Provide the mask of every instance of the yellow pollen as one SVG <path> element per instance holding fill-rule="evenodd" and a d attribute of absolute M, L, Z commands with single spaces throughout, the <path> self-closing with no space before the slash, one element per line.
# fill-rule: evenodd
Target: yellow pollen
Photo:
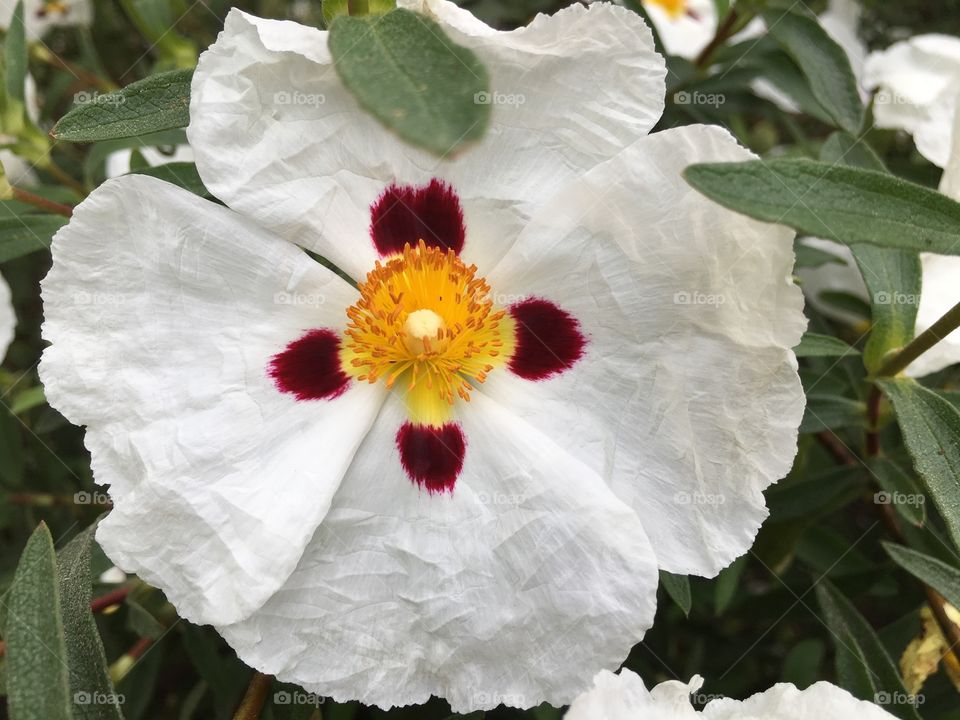
<path fill-rule="evenodd" d="M 686 0 L 645 0 L 650 4 L 655 5 L 663 9 L 669 15 L 671 19 L 675 20 L 683 16 L 687 12 L 686 7 Z"/>
<path fill-rule="evenodd" d="M 476 266 L 468 266 L 452 251 L 428 246 L 421 239 L 415 248 L 407 244 L 402 252 L 383 262 L 379 261 L 359 286 L 361 297 L 347 312 L 349 320 L 342 349 L 343 366 L 358 379 L 374 383 L 383 380 L 387 387 L 403 393 L 412 419 L 423 424 L 440 425 L 448 421 L 457 397 L 468 402 L 473 385 L 484 382 L 489 372 L 507 361 L 512 354 L 515 343 L 513 321 L 506 311 L 495 307 L 486 281 L 476 276 Z"/>

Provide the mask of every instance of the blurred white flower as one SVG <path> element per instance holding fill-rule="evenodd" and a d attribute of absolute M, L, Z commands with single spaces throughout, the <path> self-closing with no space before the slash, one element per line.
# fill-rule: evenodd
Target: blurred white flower
<path fill-rule="evenodd" d="M 960 94 L 960 38 L 944 35 L 930 34 L 916 36 L 868 56 L 863 82 L 865 86 L 876 90 L 873 111 L 877 127 L 904 130 L 912 135 L 919 152 L 931 162 L 940 167 L 946 167 L 950 158 L 952 129 Z"/>
<path fill-rule="evenodd" d="M 401 5 L 431 14 L 456 42 L 474 49 L 494 77 L 491 126 L 482 143 L 444 162 L 395 138 L 359 107 L 333 69 L 325 31 L 233 12 L 194 74 L 189 135 L 200 176 L 225 208 L 153 178 L 133 174 L 108 181 L 85 200 L 53 241 L 53 268 L 43 284 L 46 349 L 40 371 L 50 403 L 86 430 L 96 482 L 109 485 L 114 508 L 98 527 L 97 539 L 117 566 L 162 589 L 186 619 L 215 626 L 247 664 L 325 695 L 389 707 L 445 696 L 455 710 L 568 703 L 600 669 L 619 664 L 653 621 L 659 570 L 711 576 L 747 550 L 767 513 L 762 491 L 791 467 L 804 401 L 792 350 L 805 328 L 801 294 L 792 282 L 792 232 L 725 210 L 691 189 L 680 175 L 689 163 L 752 158 L 721 127 L 691 126 L 648 135 L 663 111 L 665 66 L 638 14 L 607 4 L 571 7 L 512 32 L 497 32 L 450 2 L 402 0 Z M 316 252 L 362 283 L 358 291 L 300 249 Z"/>
<path fill-rule="evenodd" d="M 91 25 L 93 17 L 93 7 L 92 0 L 24 0 L 24 23 L 28 40 L 38 40 L 51 28 L 58 27 Z M 17 4 L 17 0 L 0 0 L 0 28 L 4 29 L 8 28 Z"/>
<path fill-rule="evenodd" d="M 697 675 L 688 683 L 669 681 L 661 683 L 648 691 L 641 678 L 630 670 L 622 669 L 618 675 L 605 670 L 596 676 L 594 687 L 573 701 L 564 720 L 882 720 L 894 720 L 894 716 L 877 705 L 857 699 L 846 690 L 826 682 L 819 682 L 801 691 L 789 683 L 778 684 L 743 701 L 715 697 L 699 693 L 704 680 Z M 694 710 L 692 695 L 700 704 L 707 701 L 702 711 Z M 883 701 L 886 695 L 878 692 L 878 700 Z"/>
<path fill-rule="evenodd" d="M 2 277 L 0 277 L 0 363 L 4 359 L 6 352 L 14 337 L 16 322 L 16 316 L 12 305 L 10 288 Z"/>

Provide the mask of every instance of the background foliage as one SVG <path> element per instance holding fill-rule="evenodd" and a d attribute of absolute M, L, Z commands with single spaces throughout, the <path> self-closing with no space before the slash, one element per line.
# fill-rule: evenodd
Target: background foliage
<path fill-rule="evenodd" d="M 960 369 L 952 368 L 923 380 L 933 393 L 901 380 L 885 380 L 881 387 L 894 404 L 883 401 L 866 373 L 864 358 L 875 372 L 889 349 L 907 341 L 893 319 L 851 297 L 837 297 L 863 320 L 857 325 L 838 324 L 807 309 L 815 336 L 806 340 L 800 367 L 810 404 L 794 469 L 766 494 L 771 513 L 752 550 L 713 580 L 664 576 L 656 624 L 625 662 L 648 682 L 705 675 L 705 693 L 743 697 L 783 680 L 806 686 L 819 679 L 832 679 L 864 697 L 903 691 L 897 661 L 922 628 L 921 608 L 939 595 L 960 606 L 957 535 L 960 507 L 950 509 L 960 466 Z M 87 530 L 107 508 L 106 495 L 94 485 L 82 432 L 46 405 L 36 373 L 42 316 L 38 287 L 51 262 L 45 251 L 24 253 L 16 215 L 48 239 L 64 219 L 9 198 L 0 205 L 0 270 L 12 288 L 20 326 L 0 375 L 0 590 L 4 604 L 42 630 L 40 637 L 18 637 L 18 624 L 0 622 L 5 645 L 0 667 L 0 717 L 49 719 L 111 716 L 104 708 L 78 710 L 58 657 L 83 674 L 88 687 L 109 689 L 112 678 L 126 719 L 232 718 L 253 675 L 213 631 L 180 620 L 160 592 L 131 577 L 118 595 L 97 579 L 110 566 Z M 47 51 L 31 48 L 30 69 L 42 91 L 38 134 L 23 133 L 39 157 L 52 142 L 55 165 L 39 166 L 40 196 L 72 206 L 104 179 L 106 156 L 117 149 L 133 148 L 132 170 L 149 172 L 139 147 L 171 148 L 184 140 L 182 91 L 198 52 L 213 41 L 231 4 L 260 15 L 322 25 L 321 5 L 300 0 L 203 0 L 97 0 L 94 27 L 56 30 L 45 38 Z M 721 123 L 758 154 L 828 160 L 846 140 L 837 130 L 861 135 L 863 107 L 845 104 L 843 88 L 817 75 L 815 62 L 793 56 L 797 80 L 821 103 L 793 116 L 752 94 L 750 81 L 764 74 L 768 58 L 805 31 L 799 19 L 780 36 L 765 38 L 745 54 L 719 47 L 713 73 L 674 57 L 670 62 L 667 110 L 658 129 L 697 122 Z M 867 1 L 862 34 L 874 48 L 925 30 L 960 34 L 960 1 Z M 44 134 L 86 93 L 108 92 L 162 72 L 175 73 L 126 92 L 148 93 L 167 115 L 144 118 L 132 138 L 116 139 L 101 115 L 78 113 L 58 128 L 59 141 Z M 273 685 L 263 717 L 286 719 L 446 718 L 450 712 L 444 701 L 388 712 L 351 704 L 322 703 L 320 710 L 276 701 L 297 689 Z M 906 135 L 871 129 L 862 134 L 892 174 L 934 189 L 940 171 L 921 158 Z M 465 0 L 461 3 L 487 22 L 505 29 L 525 24 L 537 11 L 552 12 L 569 3 L 554 0 Z M 887 708 L 904 718 L 960 719 L 959 694 L 942 671 L 926 680 L 922 705 Z M 677 92 L 723 92 L 727 101 L 714 107 L 676 103 Z M 486 717 L 559 719 L 561 710 L 545 707 L 524 711 L 500 708 Z M 929 503 L 898 506 L 877 501 L 879 492 L 930 493 Z M 178 165 L 178 181 L 204 194 L 194 168 Z M 8 78 L 19 39 L 12 31 L 6 38 Z M 916 429 L 931 412 L 941 420 L 926 436 Z M 720 187 L 742 187 L 746 176 L 720 176 Z M 711 194 L 707 171 L 690 181 Z M 727 201 L 750 212 L 735 189 Z M 927 196 L 917 195 L 917 217 L 922 217 Z M 798 262 L 812 265 L 823 260 L 807 253 Z M 873 457 L 870 442 L 883 446 L 883 457 Z"/>

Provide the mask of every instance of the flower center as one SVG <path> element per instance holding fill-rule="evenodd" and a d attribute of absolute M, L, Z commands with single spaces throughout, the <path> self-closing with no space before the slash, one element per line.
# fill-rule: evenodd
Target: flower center
<path fill-rule="evenodd" d="M 655 5 L 661 8 L 669 15 L 671 19 L 677 19 L 686 14 L 686 0 L 646 0 L 651 4 Z"/>
<path fill-rule="evenodd" d="M 375 265 L 360 287 L 361 299 L 346 312 L 349 319 L 343 351 L 343 365 L 357 379 L 374 383 L 382 378 L 388 388 L 396 388 L 404 393 L 412 420 L 423 424 L 438 426 L 449 421 L 456 397 L 468 401 L 474 384 L 482 383 L 490 371 L 506 362 L 512 353 L 514 342 L 513 320 L 505 310 L 495 308 L 487 281 L 476 276 L 476 266 L 466 266 L 453 250 L 429 247 L 421 240 L 415 248 L 406 243 L 403 252 Z"/>

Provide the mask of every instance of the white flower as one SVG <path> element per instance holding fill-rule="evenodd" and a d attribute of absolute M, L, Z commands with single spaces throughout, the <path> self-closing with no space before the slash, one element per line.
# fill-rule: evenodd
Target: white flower
<path fill-rule="evenodd" d="M 647 691 L 641 678 L 630 670 L 624 669 L 617 675 L 605 670 L 598 674 L 593 688 L 576 699 L 565 716 L 565 720 L 847 720 L 893 720 L 894 716 L 874 704 L 857 699 L 847 691 L 827 682 L 818 682 L 800 691 L 792 684 L 782 683 L 742 701 L 725 698 L 711 698 L 698 692 L 704 681 L 697 675 L 688 683 L 673 681 L 664 682 Z M 690 695 L 698 696 L 699 701 L 709 699 L 702 711 L 695 710 Z"/>
<path fill-rule="evenodd" d="M 715 0 L 643 0 L 643 5 L 656 29 L 667 53 L 690 59 L 697 57 L 715 35 L 718 23 Z"/>
<path fill-rule="evenodd" d="M 801 242 L 834 254 L 843 260 L 844 264 L 828 264 L 813 268 L 797 268 L 797 274 L 801 280 L 806 298 L 818 311 L 842 321 L 851 321 L 855 319 L 850 313 L 835 308 L 820 299 L 822 293 L 828 291 L 846 292 L 869 302 L 869 293 L 849 247 L 827 240 L 807 238 Z M 960 272 L 960 257 L 921 252 L 922 284 L 915 331 L 916 336 L 927 330 L 960 300 L 957 283 Z M 960 330 L 956 330 L 941 340 L 910 364 L 905 373 L 913 377 L 921 377 L 960 362 Z M 960 201 L 960 107 L 958 109 L 953 130 L 953 147 L 940 182 L 940 191 L 952 199 Z M 915 302 L 915 298 L 907 294 L 901 299 L 892 301 Z"/>
<path fill-rule="evenodd" d="M 42 37 L 50 28 L 72 26 L 86 26 L 91 24 L 93 16 L 93 6 L 91 0 L 24 0 L 24 23 L 28 40 L 36 40 Z M 5 29 L 9 27 L 18 0 L 0 0 L 0 28 Z"/>
<path fill-rule="evenodd" d="M 867 59 L 864 80 L 865 87 L 876 89 L 873 111 L 877 127 L 904 130 L 913 136 L 918 151 L 931 162 L 941 167 L 946 167 L 950 155 L 951 132 L 960 94 L 960 38 L 945 35 L 927 34 L 896 43 L 885 50 L 873 53 Z"/>
<path fill-rule="evenodd" d="M 12 305 L 10 288 L 2 277 L 0 277 L 0 361 L 1 363 L 14 337 L 16 324 L 16 316 Z"/>
<path fill-rule="evenodd" d="M 189 145 L 176 145 L 171 151 L 165 148 L 147 147 L 136 148 L 149 166 L 154 167 L 170 163 L 192 162 L 194 158 L 193 153 Z M 110 153 L 106 158 L 105 167 L 105 174 L 107 178 L 117 177 L 131 171 L 131 160 L 133 153 L 133 148 L 127 148 Z"/>
<path fill-rule="evenodd" d="M 203 182 L 229 209 L 152 178 L 133 174 L 109 181 L 83 202 L 53 243 L 53 268 L 43 284 L 47 349 L 40 369 L 50 401 L 75 423 L 86 425 L 96 482 L 109 485 L 114 508 L 98 528 L 98 540 L 116 565 L 163 589 L 185 618 L 215 626 L 246 663 L 311 690 L 386 707 L 445 696 L 456 710 L 569 702 L 600 668 L 617 666 L 653 621 L 658 569 L 712 576 L 748 548 L 767 513 L 761 491 L 790 469 L 804 400 L 791 350 L 804 330 L 801 292 L 792 284 L 792 232 L 729 212 L 688 188 L 680 172 L 692 162 L 751 158 L 722 128 L 691 126 L 647 136 L 662 112 L 665 68 L 640 17 L 614 5 L 574 6 L 514 32 L 496 32 L 450 2 L 403 2 L 436 18 L 455 41 L 474 49 L 492 73 L 492 126 L 481 144 L 445 162 L 402 143 L 362 110 L 339 82 L 322 30 L 230 12 L 218 41 L 201 57 L 193 82 L 189 138 Z M 320 254 L 363 283 L 362 292 L 310 258 L 300 247 Z"/>

